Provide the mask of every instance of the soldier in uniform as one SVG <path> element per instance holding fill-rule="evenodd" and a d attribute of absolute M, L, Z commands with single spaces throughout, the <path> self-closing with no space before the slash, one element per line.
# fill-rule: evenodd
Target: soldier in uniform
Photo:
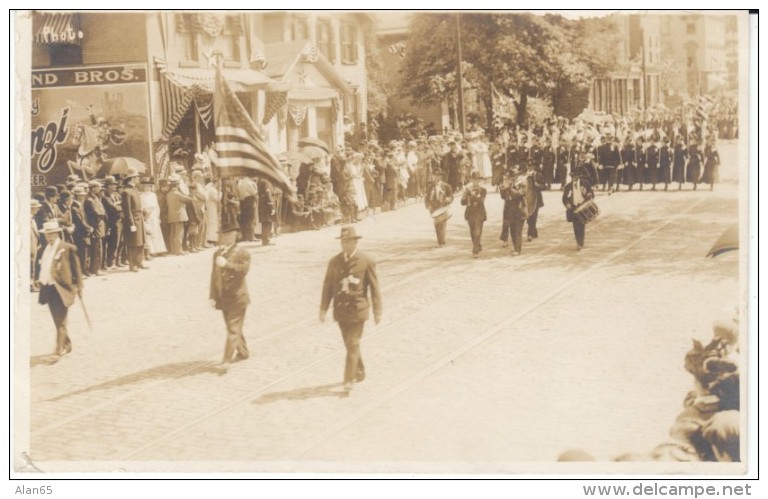
<path fill-rule="evenodd" d="M 227 330 L 227 336 L 222 364 L 226 366 L 231 363 L 244 360 L 249 358 L 249 351 L 243 333 L 243 326 L 246 310 L 250 300 L 245 277 L 249 270 L 251 261 L 249 253 L 237 245 L 238 229 L 236 220 L 233 216 L 228 223 L 223 223 L 219 240 L 220 245 L 214 253 L 209 296 L 212 306 L 216 309 L 222 311 Z"/>
<path fill-rule="evenodd" d="M 673 151 L 669 142 L 669 138 L 664 137 L 662 146 L 659 151 L 659 165 L 657 181 L 664 184 L 664 190 L 667 191 L 671 180 L 671 167 L 673 155 Z"/>
<path fill-rule="evenodd" d="M 473 247 L 472 253 L 474 258 L 477 258 L 482 250 L 481 238 L 484 222 L 488 219 L 484 202 L 487 193 L 486 189 L 479 184 L 480 178 L 479 172 L 473 172 L 472 181 L 464 190 L 461 200 L 461 205 L 466 206 L 465 213 L 465 219 L 468 223 Z"/>
<path fill-rule="evenodd" d="M 526 193 L 528 213 L 527 222 L 527 239 L 529 242 L 538 237 L 537 222 L 539 209 L 544 206 L 542 191 L 547 187 L 543 176 L 539 170 L 530 162 L 526 174 L 527 185 L 526 186 Z"/>
<path fill-rule="evenodd" d="M 656 190 L 656 184 L 658 181 L 659 157 L 660 157 L 659 150 L 655 142 L 651 142 L 646 149 L 646 155 L 647 159 L 646 170 L 647 174 L 645 180 L 652 185 L 652 190 Z"/>
<path fill-rule="evenodd" d="M 365 380 L 365 370 L 360 351 L 360 343 L 365 322 L 369 317 L 369 309 L 372 303 L 375 324 L 381 320 L 382 309 L 379 285 L 374 261 L 358 250 L 357 245 L 360 238 L 356 233 L 355 228 L 347 225 L 342 227 L 340 236 L 342 252 L 330 260 L 324 280 L 319 315 L 319 320 L 324 323 L 331 301 L 333 301 L 333 316 L 339 325 L 347 352 L 343 382 L 345 391 L 350 391 L 355 383 Z"/>

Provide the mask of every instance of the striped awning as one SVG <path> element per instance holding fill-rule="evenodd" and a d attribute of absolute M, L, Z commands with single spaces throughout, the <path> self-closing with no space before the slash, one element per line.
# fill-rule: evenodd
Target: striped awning
<path fill-rule="evenodd" d="M 197 69 L 169 69 L 165 61 L 155 57 L 154 62 L 160 73 L 161 102 L 163 110 L 163 130 L 162 135 L 167 138 L 171 136 L 191 105 L 195 103 L 198 111 L 204 120 L 210 115 L 209 101 L 203 104 L 204 100 L 200 98 L 200 94 L 212 94 L 214 90 L 215 71 L 211 70 Z M 288 92 L 289 84 L 275 81 L 259 72 L 252 70 L 224 70 L 223 75 L 234 92 L 250 92 L 261 89 L 270 92 Z"/>
<path fill-rule="evenodd" d="M 80 28 L 80 19 L 79 15 L 72 13 L 46 13 L 44 18 L 42 24 L 35 35 L 35 41 L 39 44 L 55 44 L 80 45 L 83 37 L 83 33 Z"/>

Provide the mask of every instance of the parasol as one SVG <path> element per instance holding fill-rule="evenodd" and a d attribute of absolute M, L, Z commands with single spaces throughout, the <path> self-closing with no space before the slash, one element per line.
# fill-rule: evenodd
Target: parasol
<path fill-rule="evenodd" d="M 285 159 L 295 165 L 308 164 L 312 164 L 313 160 L 310 156 L 302 152 L 294 151 L 286 151 L 288 152 L 281 153 L 280 157 Z"/>
<path fill-rule="evenodd" d="M 329 155 L 331 151 L 329 147 L 326 142 L 320 139 L 311 137 L 306 137 L 299 140 L 298 144 L 300 147 L 307 146 L 315 146 L 320 148 L 324 150 Z"/>
<path fill-rule="evenodd" d="M 307 146 L 302 146 L 300 152 L 312 160 L 319 158 L 322 158 L 328 155 L 328 152 L 318 146 L 310 145 L 305 145 Z"/>
<path fill-rule="evenodd" d="M 107 175 L 126 175 L 129 169 L 134 169 L 140 173 L 144 173 L 146 170 L 146 165 L 137 159 L 130 157 L 117 157 L 109 163 Z"/>
<path fill-rule="evenodd" d="M 739 249 L 739 230 L 738 223 L 726 229 L 709 251 L 706 256 L 709 257 L 714 257 L 726 252 Z"/>

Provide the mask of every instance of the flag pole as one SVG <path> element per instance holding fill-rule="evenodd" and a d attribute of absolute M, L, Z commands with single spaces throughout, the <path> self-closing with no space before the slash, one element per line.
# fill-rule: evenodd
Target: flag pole
<path fill-rule="evenodd" d="M 215 145 L 218 146 L 218 141 L 216 135 L 216 127 L 219 121 L 219 113 L 223 103 L 217 102 L 220 93 L 218 88 L 223 78 L 222 70 L 223 64 L 223 58 L 222 53 L 214 50 L 208 63 L 213 65 L 215 71 L 214 92 L 212 98 L 212 108 L 213 110 L 212 123 L 214 130 Z M 219 186 L 218 190 L 220 199 L 219 208 L 219 219 L 217 235 L 217 243 L 221 244 L 222 227 L 226 216 L 226 211 L 228 203 L 224 191 L 224 182 L 220 175 L 220 169 L 216 163 L 216 158 L 212 162 L 212 171 L 215 173 Z"/>

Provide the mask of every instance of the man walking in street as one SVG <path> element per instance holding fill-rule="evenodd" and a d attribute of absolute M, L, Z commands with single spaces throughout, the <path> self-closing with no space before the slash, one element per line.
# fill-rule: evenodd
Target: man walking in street
<path fill-rule="evenodd" d="M 57 220 L 51 220 L 44 223 L 40 233 L 46 238 L 46 245 L 42 253 L 36 282 L 40 290 L 38 301 L 43 305 L 48 305 L 57 331 L 56 349 L 55 354 L 60 357 L 72 352 L 72 345 L 68 334 L 66 322 L 69 307 L 74 303 L 76 296 L 82 295 L 83 281 L 76 247 L 61 240 L 60 235 L 62 230 Z"/>
<path fill-rule="evenodd" d="M 464 190 L 461 200 L 461 205 L 466 206 L 465 213 L 465 219 L 468 223 L 473 247 L 472 255 L 476 259 L 482 250 L 481 240 L 482 236 L 483 225 L 487 218 L 486 208 L 484 203 L 487 193 L 486 189 L 479 184 L 480 178 L 479 172 L 473 172 L 472 177 L 472 181 Z"/>
<path fill-rule="evenodd" d="M 249 253 L 237 245 L 238 226 L 233 223 L 222 225 L 219 241 L 220 245 L 214 253 L 209 297 L 214 308 L 222 311 L 227 329 L 227 337 L 222 364 L 226 366 L 231 363 L 246 359 L 250 356 L 242 331 L 246 310 L 250 300 L 245 277 L 249 270 L 251 261 Z M 237 355 L 233 358 L 235 351 Z"/>
<path fill-rule="evenodd" d="M 372 303 L 375 324 L 380 323 L 382 308 L 378 280 L 374 261 L 358 250 L 357 246 L 359 238 L 353 226 L 342 226 L 340 236 L 342 252 L 330 260 L 324 280 L 319 315 L 319 320 L 324 323 L 331 301 L 333 301 L 333 316 L 339 325 L 347 352 L 343 382 L 345 391 L 351 391 L 354 382 L 362 382 L 365 378 L 365 371 L 360 350 L 360 343 L 365 322 L 369 317 L 369 308 Z"/>

